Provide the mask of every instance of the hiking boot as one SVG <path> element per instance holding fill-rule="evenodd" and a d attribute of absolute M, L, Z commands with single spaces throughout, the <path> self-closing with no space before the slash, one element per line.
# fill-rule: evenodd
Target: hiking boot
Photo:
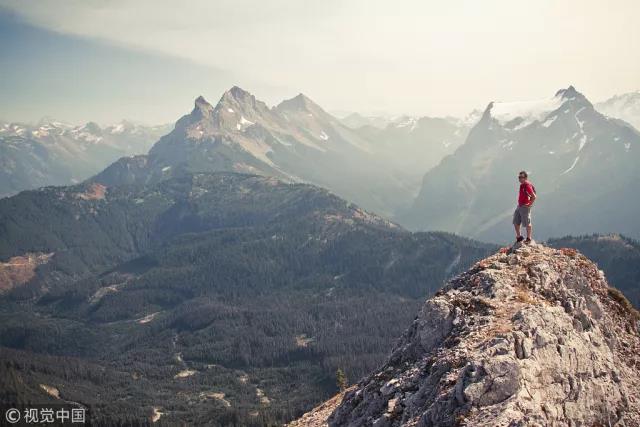
<path fill-rule="evenodd" d="M 528 238 L 523 242 L 526 244 L 531 244 L 532 240 L 529 238 Z"/>
<path fill-rule="evenodd" d="M 524 237 L 523 236 L 519 236 L 518 238 L 517 236 L 516 243 L 519 243 L 523 241 L 524 239 Z"/>

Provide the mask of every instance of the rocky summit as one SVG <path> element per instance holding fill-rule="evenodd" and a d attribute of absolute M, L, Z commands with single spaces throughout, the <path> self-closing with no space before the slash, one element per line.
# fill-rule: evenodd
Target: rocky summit
<path fill-rule="evenodd" d="M 296 425 L 368 426 L 640 426 L 640 315 L 616 289 L 609 287 L 603 274 L 594 263 L 573 249 L 554 249 L 535 244 L 502 251 L 479 262 L 466 272 L 456 277 L 425 303 L 412 324 L 397 343 L 386 363 L 338 399 L 333 410 L 322 407 L 324 418 L 308 414 Z"/>

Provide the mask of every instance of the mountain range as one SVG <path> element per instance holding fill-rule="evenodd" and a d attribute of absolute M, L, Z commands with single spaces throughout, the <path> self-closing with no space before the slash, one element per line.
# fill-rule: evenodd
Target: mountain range
<path fill-rule="evenodd" d="M 632 125 L 637 129 L 640 129 L 640 91 L 636 91 L 613 96 L 607 100 L 595 104 L 595 108 L 602 113 L 608 116 L 620 119 L 626 121 Z"/>
<path fill-rule="evenodd" d="M 348 127 L 354 129 L 358 129 L 362 127 L 369 126 L 379 129 L 383 129 L 392 124 L 398 121 L 401 117 L 386 115 L 363 115 L 356 112 L 339 115 L 335 113 L 333 115 L 339 117 L 342 123 Z"/>
<path fill-rule="evenodd" d="M 201 96 L 196 100 L 193 111 L 178 120 L 173 131 L 163 137 L 152 147 L 147 156 L 122 159 L 95 177 L 95 181 L 108 185 L 118 185 L 124 183 L 156 182 L 181 171 L 198 172 L 232 171 L 272 176 L 292 182 L 306 182 L 325 187 L 339 195 L 377 213 L 390 216 L 399 209 L 407 208 L 419 187 L 419 179 L 427 168 L 435 164 L 462 142 L 466 133 L 466 127 L 444 119 L 406 119 L 381 130 L 373 128 L 353 130 L 302 94 L 270 107 L 239 87 L 233 87 L 224 94 L 214 107 Z"/>
<path fill-rule="evenodd" d="M 200 96 L 195 102 L 193 111 L 178 120 L 174 126 L 145 127 L 124 123 L 102 129 L 94 123 L 75 127 L 47 121 L 35 126 L 3 124 L 0 133 L 2 187 L 0 193 L 5 196 L 27 188 L 78 182 L 101 170 L 108 162 L 125 155 L 93 179 L 108 186 L 132 183 L 154 183 L 183 172 L 233 171 L 271 176 L 291 182 L 307 182 L 327 188 L 337 194 L 412 229 L 449 231 L 489 241 L 503 241 L 510 238 L 509 217 L 514 206 L 514 173 L 522 169 L 529 170 L 540 196 L 534 213 L 538 238 L 575 234 L 615 232 L 637 237 L 639 232 L 631 219 L 638 210 L 633 202 L 623 210 L 613 208 L 623 202 L 637 176 L 636 160 L 639 132 L 630 123 L 638 100 L 634 93 L 618 96 L 594 106 L 572 87 L 558 91 L 554 97 L 535 101 L 491 103 L 483 113 L 475 112 L 464 119 L 404 116 L 390 117 L 367 117 L 353 114 L 340 121 L 302 94 L 271 107 L 237 86 L 232 88 L 213 106 Z M 144 154 L 156 138 L 157 142 Z"/>
<path fill-rule="evenodd" d="M 425 174 L 420 192 L 410 209 L 398 216 L 398 221 L 412 229 L 444 230 L 491 241 L 505 241 L 513 237 L 510 219 L 516 204 L 518 171 L 527 170 L 539 196 L 532 211 L 536 236 L 541 239 L 559 235 L 618 232 L 637 238 L 640 234 L 640 226 L 634 219 L 640 211 L 640 204 L 631 196 L 640 177 L 640 133 L 626 122 L 603 115 L 579 92 L 571 86 L 546 99 L 522 102 L 491 102 L 480 120 L 471 130 L 464 144 Z"/>
<path fill-rule="evenodd" d="M 371 142 L 377 155 L 393 166 L 392 173 L 410 188 L 412 197 L 418 193 L 424 173 L 434 167 L 445 157 L 451 154 L 464 142 L 473 123 L 473 117 L 470 121 L 450 118 L 400 116 L 383 128 L 368 125 L 357 128 L 358 134 Z"/>
<path fill-rule="evenodd" d="M 80 182 L 99 172 L 114 161 L 123 156 L 146 153 L 153 143 L 169 129 L 165 126 L 145 126 L 131 123 L 126 121 L 102 128 L 95 123 L 91 122 L 81 126 L 75 126 L 56 121 L 44 120 L 35 125 L 16 123 L 0 123 L 0 197 L 5 197 L 27 189 L 32 189 L 48 185 L 67 185 Z"/>

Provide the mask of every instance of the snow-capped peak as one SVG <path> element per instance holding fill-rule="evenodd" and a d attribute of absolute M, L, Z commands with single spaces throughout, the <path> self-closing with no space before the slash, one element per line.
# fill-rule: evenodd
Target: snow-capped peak
<path fill-rule="evenodd" d="M 494 119 L 502 126 L 507 125 L 513 130 L 524 128 L 537 121 L 542 123 L 553 112 L 557 110 L 566 102 L 578 103 L 582 105 L 587 104 L 591 105 L 584 96 L 571 85 L 567 88 L 558 90 L 553 97 L 528 101 L 496 102 L 489 103 L 482 118 L 490 117 Z"/>
<path fill-rule="evenodd" d="M 554 97 L 535 100 L 508 102 L 491 102 L 484 113 L 487 114 L 503 126 L 508 124 L 512 125 L 512 129 L 519 129 L 527 126 L 537 121 L 542 123 L 549 114 L 559 109 L 566 102 L 577 101 L 586 101 L 586 98 L 576 90 L 572 85 L 567 88 L 557 91 Z"/>
<path fill-rule="evenodd" d="M 562 97 L 555 96 L 551 98 L 529 101 L 503 102 L 492 102 L 489 106 L 491 117 L 504 125 L 516 119 L 524 119 L 519 125 L 523 127 L 523 123 L 529 124 L 535 121 L 540 121 L 546 117 L 549 113 L 559 108 L 564 101 Z"/>

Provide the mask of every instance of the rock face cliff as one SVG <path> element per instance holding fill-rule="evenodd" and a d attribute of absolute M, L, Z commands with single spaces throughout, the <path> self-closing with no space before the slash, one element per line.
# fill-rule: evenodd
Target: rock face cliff
<path fill-rule="evenodd" d="M 426 302 L 411 326 L 403 335 L 385 364 L 347 393 L 329 417 L 315 425 L 349 426 L 640 426 L 640 317 L 617 290 L 610 288 L 596 265 L 573 249 L 552 249 L 538 244 L 500 252 L 478 263 L 468 271 L 451 280 L 444 288 Z"/>

